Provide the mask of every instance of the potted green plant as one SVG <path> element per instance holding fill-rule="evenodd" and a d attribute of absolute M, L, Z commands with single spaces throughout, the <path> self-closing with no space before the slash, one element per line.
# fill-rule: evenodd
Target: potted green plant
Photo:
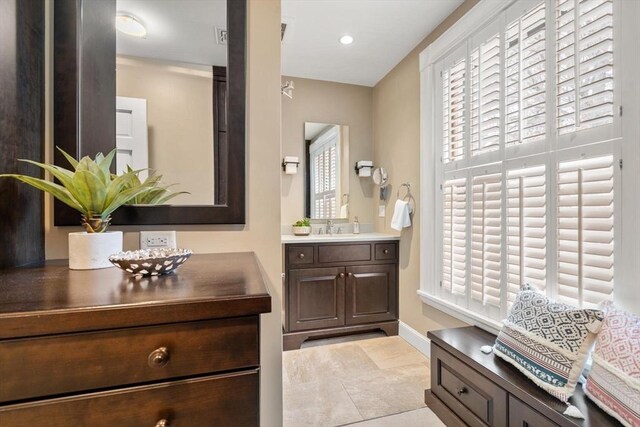
<path fill-rule="evenodd" d="M 310 218 L 304 218 L 301 220 L 299 220 L 292 225 L 292 231 L 294 235 L 305 236 L 305 235 L 309 235 L 311 232 Z"/>
<path fill-rule="evenodd" d="M 71 269 L 90 269 L 112 267 L 107 256 L 122 250 L 122 231 L 106 232 L 111 220 L 111 214 L 118 208 L 133 199 L 153 190 L 159 183 L 154 180 L 141 182 L 137 176 L 140 171 L 129 170 L 121 175 L 111 174 L 110 169 L 116 150 L 112 151 L 106 156 L 99 152 L 93 160 L 88 156 L 78 160 L 59 149 L 74 169 L 70 170 L 55 165 L 20 159 L 21 161 L 35 165 L 47 171 L 61 183 L 19 174 L 0 174 L 0 178 L 14 178 L 52 195 L 56 198 L 79 212 L 85 232 L 73 232 L 69 234 L 69 265 Z"/>

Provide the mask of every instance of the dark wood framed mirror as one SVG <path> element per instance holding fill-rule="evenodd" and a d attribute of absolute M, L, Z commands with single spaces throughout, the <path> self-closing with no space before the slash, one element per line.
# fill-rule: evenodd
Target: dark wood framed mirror
<path fill-rule="evenodd" d="M 116 145 L 116 30 L 114 24 L 116 13 L 116 0 L 55 0 L 54 8 L 54 144 L 76 158 L 110 152 Z M 226 0 L 227 60 L 226 74 L 214 70 L 214 93 L 219 93 L 213 109 L 215 127 L 213 165 L 215 179 L 214 204 L 198 205 L 124 206 L 114 213 L 112 221 L 114 225 L 193 224 L 245 224 L 245 130 L 246 76 L 246 30 L 247 6 L 245 0 Z M 54 222 L 56 226 L 79 225 L 79 213 L 57 201 L 54 208 Z M 54 164 L 68 166 L 63 156 L 55 149 Z M 217 125 L 223 116 L 226 125 L 223 132 Z"/>

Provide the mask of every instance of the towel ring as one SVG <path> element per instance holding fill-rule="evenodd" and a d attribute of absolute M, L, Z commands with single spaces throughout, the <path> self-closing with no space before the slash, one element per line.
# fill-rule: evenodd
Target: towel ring
<path fill-rule="evenodd" d="M 411 187 L 410 183 L 405 183 L 401 184 L 397 192 L 397 199 L 400 200 L 407 201 L 409 205 L 409 211 L 412 215 L 415 209 L 415 200 L 411 192 Z M 403 187 L 406 187 L 406 193 L 401 199 L 400 194 L 400 193 Z"/>

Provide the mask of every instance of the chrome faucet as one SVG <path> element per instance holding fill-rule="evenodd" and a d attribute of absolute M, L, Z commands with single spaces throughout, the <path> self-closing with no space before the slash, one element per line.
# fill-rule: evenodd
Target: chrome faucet
<path fill-rule="evenodd" d="M 326 234 L 333 235 L 333 229 L 334 225 L 332 220 L 328 219 L 326 223 Z"/>

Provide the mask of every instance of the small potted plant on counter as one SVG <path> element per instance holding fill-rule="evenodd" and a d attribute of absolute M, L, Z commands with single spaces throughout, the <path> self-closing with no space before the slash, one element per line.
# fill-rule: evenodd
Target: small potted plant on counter
<path fill-rule="evenodd" d="M 310 218 L 304 218 L 301 220 L 299 220 L 292 225 L 292 230 L 294 235 L 303 236 L 309 235 L 311 232 Z"/>
<path fill-rule="evenodd" d="M 74 169 L 68 170 L 59 166 L 27 160 L 20 160 L 37 166 L 47 171 L 61 183 L 59 184 L 48 180 L 20 174 L 0 174 L 0 178 L 14 178 L 45 192 L 78 211 L 85 231 L 69 233 L 69 268 L 79 270 L 113 267 L 108 258 L 111 254 L 122 251 L 122 231 L 106 232 L 111 220 L 111 214 L 121 206 L 136 198 L 157 190 L 159 182 L 155 179 L 140 181 L 138 177 L 139 171 L 130 170 L 120 175 L 115 175 L 110 172 L 110 167 L 116 153 L 115 149 L 106 156 L 99 152 L 93 160 L 88 156 L 78 160 L 59 149 Z"/>

